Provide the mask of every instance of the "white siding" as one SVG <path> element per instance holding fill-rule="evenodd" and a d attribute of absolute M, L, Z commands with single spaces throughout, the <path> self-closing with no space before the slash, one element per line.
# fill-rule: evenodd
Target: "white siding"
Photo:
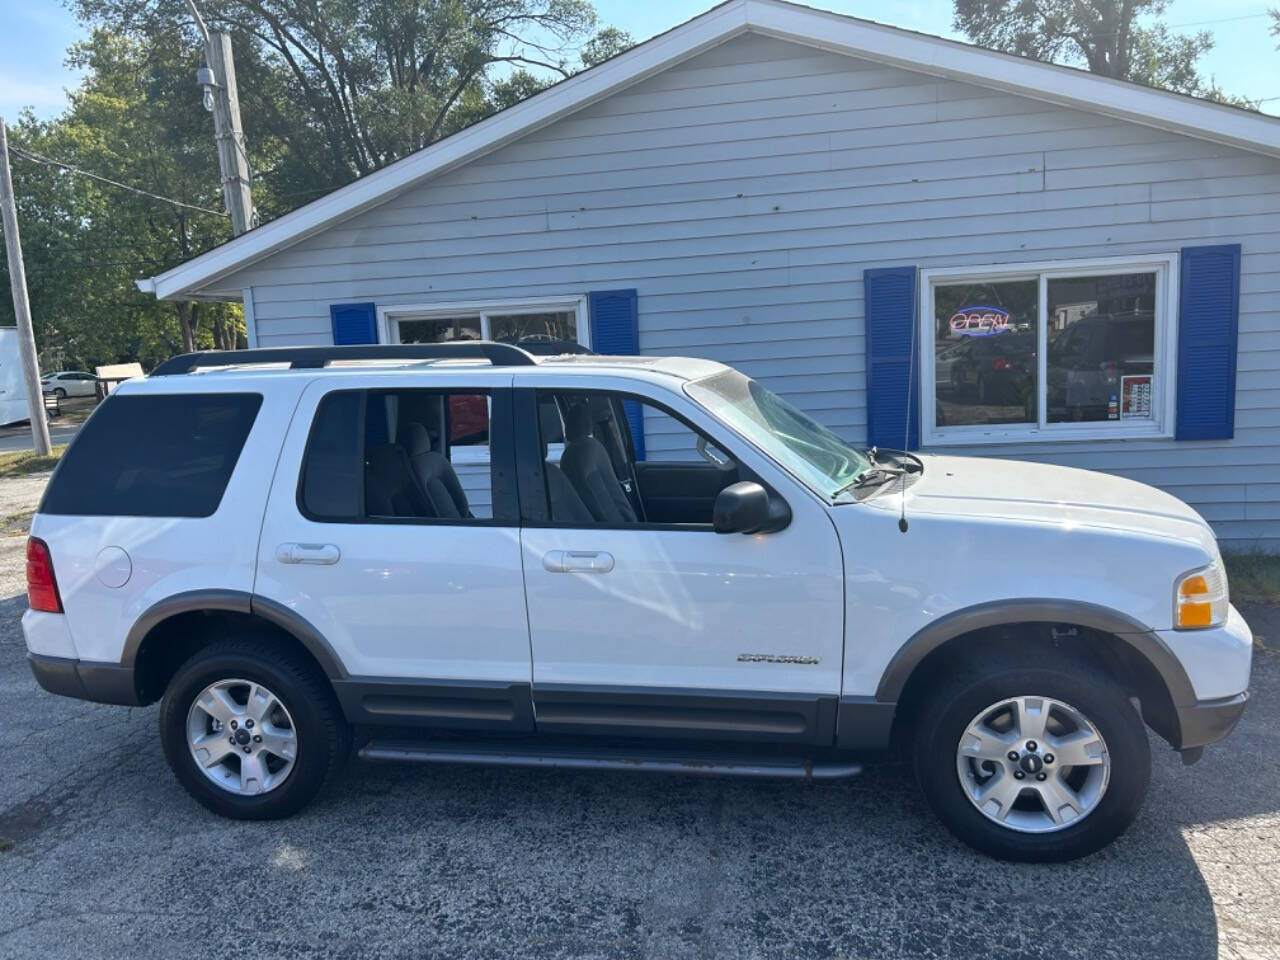
<path fill-rule="evenodd" d="M 241 271 L 232 285 L 252 288 L 260 344 L 329 343 L 329 303 L 372 299 L 381 305 L 572 294 L 618 287 L 638 288 L 642 351 L 711 357 L 736 365 L 853 440 L 866 436 L 862 272 L 865 267 L 910 264 L 926 267 L 1169 252 L 1191 244 L 1238 241 L 1243 247 L 1236 439 L 1227 443 L 1117 442 L 995 447 L 976 451 L 1108 470 L 1163 487 L 1193 503 L 1235 547 L 1280 545 L 1280 161 L 1097 116 L 749 35 L 736 39 Z"/>

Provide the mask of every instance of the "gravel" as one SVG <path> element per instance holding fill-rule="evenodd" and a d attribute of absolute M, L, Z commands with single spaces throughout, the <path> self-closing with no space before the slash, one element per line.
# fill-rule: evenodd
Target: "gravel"
<path fill-rule="evenodd" d="M 0 956 L 49 958 L 189 956 L 352 957 L 697 957 L 1276 958 L 1280 949 L 1280 653 L 1260 649 L 1255 661 L 1254 700 L 1237 731 L 1190 769 L 1157 740 L 1151 793 L 1140 819 L 1120 841 L 1090 858 L 1062 866 L 1000 865 L 960 845 L 930 816 L 903 764 L 876 764 L 855 780 L 817 786 L 655 776 L 352 764 L 329 792 L 296 818 L 280 823 L 236 823 L 216 818 L 188 799 L 166 768 L 156 732 L 156 707 L 128 709 L 61 699 L 38 690 L 26 665 L 19 620 L 24 607 L 21 534 L 0 535 L 0 636 L 0 733 L 6 745 L 0 800 Z M 31 509 L 40 483 L 26 480 L 0 483 L 0 517 Z M 1258 633 L 1280 648 L 1280 619 L 1275 608 L 1247 611 Z"/>

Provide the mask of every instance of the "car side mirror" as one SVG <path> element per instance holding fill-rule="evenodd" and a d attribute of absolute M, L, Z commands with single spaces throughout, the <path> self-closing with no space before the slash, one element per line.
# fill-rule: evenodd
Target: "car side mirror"
<path fill-rule="evenodd" d="M 761 484 L 751 481 L 742 481 L 727 486 L 717 495 L 713 509 L 713 528 L 718 533 L 771 533 L 785 528 L 791 520 L 791 510 L 781 498 L 772 496 Z"/>

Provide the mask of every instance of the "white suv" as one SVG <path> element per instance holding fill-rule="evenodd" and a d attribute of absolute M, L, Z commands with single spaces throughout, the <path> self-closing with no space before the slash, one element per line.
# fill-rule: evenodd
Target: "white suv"
<path fill-rule="evenodd" d="M 1214 534 L 1197 514 L 1172 496 L 1122 478 L 1040 465 L 856 449 L 747 377 L 704 359 L 580 356 L 536 357 L 509 344 L 474 343 L 411 346 L 306 348 L 184 355 L 121 387 L 87 421 L 54 475 L 32 525 L 27 568 L 31 608 L 22 619 L 33 673 L 47 691 L 132 706 L 161 700 L 160 734 L 175 775 L 202 805 L 232 818 L 282 818 L 306 804 L 356 744 L 363 758 L 826 779 L 856 774 L 859 754 L 891 748 L 912 754 L 920 785 L 938 816 L 963 840 L 999 858 L 1059 861 L 1092 852 L 1118 835 L 1139 811 L 1151 771 L 1145 722 L 1189 762 L 1234 727 L 1248 698 L 1252 635 L 1232 606 Z"/>

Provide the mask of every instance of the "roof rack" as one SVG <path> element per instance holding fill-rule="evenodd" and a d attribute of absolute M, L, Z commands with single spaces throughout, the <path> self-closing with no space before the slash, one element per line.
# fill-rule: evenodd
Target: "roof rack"
<path fill-rule="evenodd" d="M 463 341 L 450 343 L 334 346 L 306 346 L 194 352 L 172 357 L 151 371 L 150 377 L 187 374 L 201 368 L 256 364 L 288 364 L 291 369 L 319 369 L 334 361 L 379 360 L 484 359 L 496 366 L 527 366 L 536 364 L 538 360 L 529 352 L 511 344 L 486 341 Z"/>

